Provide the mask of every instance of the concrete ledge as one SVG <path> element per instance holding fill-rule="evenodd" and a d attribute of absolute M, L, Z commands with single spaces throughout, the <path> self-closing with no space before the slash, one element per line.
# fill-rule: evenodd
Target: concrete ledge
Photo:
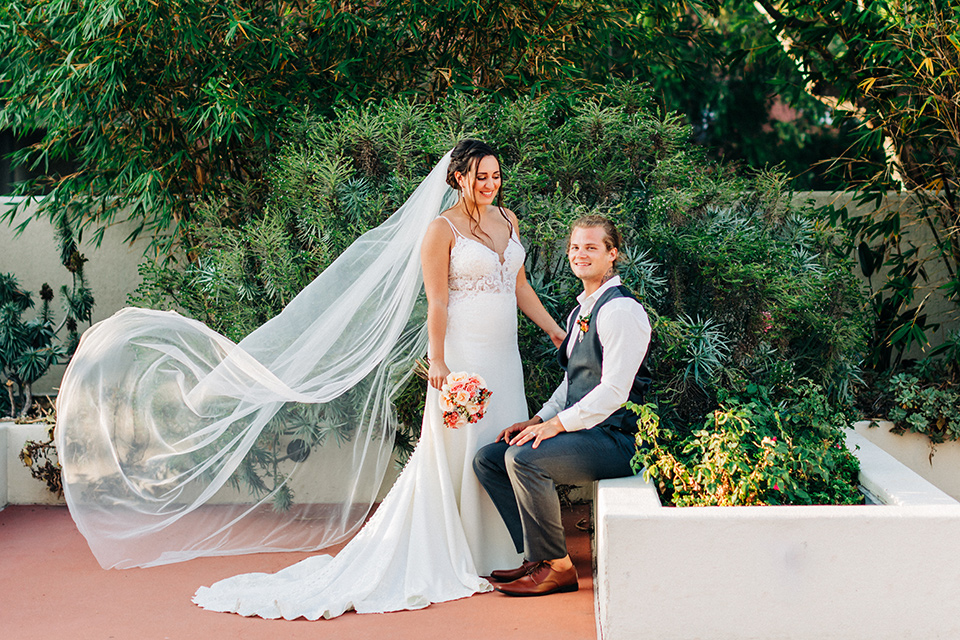
<path fill-rule="evenodd" d="M 854 446 L 861 465 L 860 482 L 863 487 L 884 504 L 897 506 L 928 505 L 953 505 L 958 504 L 955 499 L 906 466 L 890 454 L 857 432 L 849 432 L 847 440 L 849 446 Z"/>
<path fill-rule="evenodd" d="M 877 421 L 875 426 L 871 427 L 871 421 L 862 421 L 853 425 L 856 432 L 890 454 L 904 465 L 936 486 L 955 499 L 960 500 L 960 441 L 949 441 L 934 446 L 926 435 L 912 432 L 892 433 L 893 423 L 886 421 Z"/>
<path fill-rule="evenodd" d="M 960 505 L 851 430 L 847 440 L 862 462 L 862 481 L 886 504 L 870 506 L 730 507 L 662 508 L 655 488 L 639 476 L 596 483 L 596 524 L 598 623 L 602 640 L 738 639 L 810 639 L 865 640 L 960 637 L 960 602 L 948 595 L 960 590 Z"/>
<path fill-rule="evenodd" d="M 19 459 L 19 454 L 26 440 L 46 440 L 49 425 L 44 423 L 28 424 L 15 424 L 12 420 L 0 421 L 0 507 L 10 504 L 64 504 L 64 500 L 49 492 L 44 483 L 32 477 L 29 471 Z"/>

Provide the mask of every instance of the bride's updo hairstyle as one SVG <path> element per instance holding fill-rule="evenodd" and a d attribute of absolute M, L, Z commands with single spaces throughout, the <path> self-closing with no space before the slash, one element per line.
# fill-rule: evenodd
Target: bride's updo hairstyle
<path fill-rule="evenodd" d="M 471 171 L 475 171 L 481 160 L 488 156 L 493 156 L 500 166 L 499 155 L 491 146 L 480 140 L 467 138 L 459 141 L 452 151 L 446 177 L 446 183 L 459 193 L 461 189 L 456 177 L 457 172 L 466 177 Z M 476 210 L 476 218 L 473 212 L 467 210 L 467 214 L 471 221 L 471 231 L 476 235 L 478 231 L 484 235 L 486 235 L 479 227 L 479 210 Z M 502 196 L 502 181 L 501 188 L 497 191 L 496 204 L 503 213 Z M 501 166 L 501 181 L 503 174 Z"/>

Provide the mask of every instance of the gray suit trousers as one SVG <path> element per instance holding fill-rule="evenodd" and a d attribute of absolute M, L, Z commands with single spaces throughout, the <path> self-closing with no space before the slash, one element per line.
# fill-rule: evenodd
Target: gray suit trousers
<path fill-rule="evenodd" d="M 518 447 L 500 441 L 485 446 L 476 453 L 473 466 L 479 480 L 493 501 L 505 523 L 519 552 L 523 551 L 525 560 L 534 561 L 558 559 L 567 555 L 556 484 L 582 484 L 596 480 L 633 475 L 630 463 L 635 451 L 634 437 L 611 428 L 598 426 L 591 429 L 562 433 L 543 441 L 535 450 L 530 442 Z"/>

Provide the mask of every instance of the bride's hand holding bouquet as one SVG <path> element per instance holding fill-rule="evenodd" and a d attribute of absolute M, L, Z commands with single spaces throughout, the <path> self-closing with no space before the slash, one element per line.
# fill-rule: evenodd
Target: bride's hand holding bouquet
<path fill-rule="evenodd" d="M 420 364 L 421 370 L 425 370 L 425 376 L 429 385 L 441 391 L 443 385 L 450 374 L 450 370 L 442 359 L 429 358 L 422 364 Z"/>

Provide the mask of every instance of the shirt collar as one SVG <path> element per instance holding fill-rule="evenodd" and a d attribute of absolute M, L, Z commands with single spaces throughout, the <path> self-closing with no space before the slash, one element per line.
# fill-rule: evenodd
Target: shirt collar
<path fill-rule="evenodd" d="M 591 313 L 594 306 L 597 300 L 604 292 L 613 287 L 621 285 L 621 280 L 619 275 L 614 275 L 602 285 L 590 296 L 586 296 L 584 291 L 576 298 L 580 305 L 580 316 Z"/>

